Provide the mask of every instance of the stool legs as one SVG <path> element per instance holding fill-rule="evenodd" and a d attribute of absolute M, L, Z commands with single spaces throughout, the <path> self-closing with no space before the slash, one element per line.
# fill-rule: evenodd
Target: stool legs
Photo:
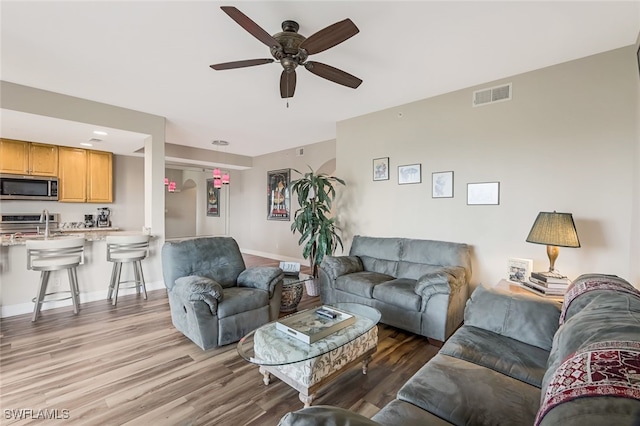
<path fill-rule="evenodd" d="M 145 300 L 147 299 L 147 294 L 142 267 L 140 261 L 134 261 L 132 267 L 133 265 L 134 280 L 121 281 L 122 262 L 114 262 L 112 271 L 107 300 L 112 300 L 112 305 L 116 307 L 119 288 L 121 283 L 133 282 L 136 289 L 136 293 L 138 294 L 142 293 Z"/>
<path fill-rule="evenodd" d="M 43 271 L 42 270 L 37 297 L 33 299 L 34 303 L 34 312 L 32 318 L 32 322 L 35 322 L 40 314 L 42 303 L 46 302 L 45 296 L 56 294 L 59 292 L 47 293 L 46 292 L 51 271 Z M 68 268 L 69 290 L 73 304 L 74 310 L 74 314 L 79 314 L 79 289 L 77 277 L 77 269 L 73 266 L 72 268 Z M 55 299 L 58 300 L 68 300 L 68 297 L 63 299 Z M 50 302 L 55 300 L 49 300 Z"/>

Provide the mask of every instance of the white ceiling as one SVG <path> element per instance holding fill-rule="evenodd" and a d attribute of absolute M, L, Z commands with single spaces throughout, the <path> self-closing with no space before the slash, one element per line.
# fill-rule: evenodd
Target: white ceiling
<path fill-rule="evenodd" d="M 221 138 L 231 143 L 226 152 L 253 156 L 335 138 L 337 121 L 636 43 L 640 27 L 640 1 L 581 2 L 393 1 L 101 1 L 1 1 L 1 61 L 0 76 L 2 80 L 163 116 L 167 119 L 166 142 L 215 150 L 210 141 Z M 268 49 L 220 10 L 221 5 L 234 5 L 272 35 L 279 31 L 282 20 L 291 19 L 300 23 L 300 33 L 307 36 L 348 16 L 359 28 L 361 33 L 339 45 L 309 58 L 351 73 L 365 81 L 356 90 L 337 85 L 299 68 L 297 90 L 288 107 L 279 95 L 280 64 L 275 63 L 242 69 L 213 71 L 209 64 L 245 59 L 270 58 Z M 4 110 L 2 116 L 1 136 L 72 145 L 93 138 L 91 127 Z M 111 129 L 99 149 L 118 151 L 118 140 L 130 151 L 145 136 Z"/>

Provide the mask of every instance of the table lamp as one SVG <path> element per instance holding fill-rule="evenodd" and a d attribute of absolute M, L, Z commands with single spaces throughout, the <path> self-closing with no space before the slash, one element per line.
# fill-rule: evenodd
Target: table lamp
<path fill-rule="evenodd" d="M 547 253 L 550 263 L 549 272 L 544 275 L 558 275 L 554 268 L 559 251 L 559 247 L 564 247 L 579 248 L 580 244 L 574 222 L 571 213 L 559 213 L 555 212 L 540 212 L 537 217 L 532 227 L 526 240 L 527 242 L 547 245 Z"/>

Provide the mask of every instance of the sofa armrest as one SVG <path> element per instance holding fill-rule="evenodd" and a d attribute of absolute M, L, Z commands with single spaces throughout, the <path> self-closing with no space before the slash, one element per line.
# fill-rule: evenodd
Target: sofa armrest
<path fill-rule="evenodd" d="M 246 269 L 238 275 L 237 284 L 241 287 L 247 287 L 265 290 L 269 292 L 270 299 L 273 295 L 274 290 L 276 286 L 284 277 L 283 271 L 278 267 L 267 267 L 263 266 L 261 267 L 251 267 Z"/>
<path fill-rule="evenodd" d="M 185 301 L 203 301 L 208 305 L 212 315 L 217 315 L 217 304 L 223 300 L 223 290 L 221 285 L 215 281 L 209 278 L 195 275 L 182 277 L 175 280 L 175 284 L 171 290 L 175 296 Z"/>
<path fill-rule="evenodd" d="M 428 300 L 433 294 L 446 294 L 457 293 L 463 287 L 467 286 L 466 275 L 466 270 L 462 267 L 451 267 L 443 266 L 441 269 L 422 275 L 416 282 L 414 290 L 416 294 L 420 295 Z"/>
<path fill-rule="evenodd" d="M 343 426 L 380 426 L 380 424 L 361 415 L 339 407 L 326 406 L 318 405 L 287 413 L 279 422 L 277 426 L 334 426 L 338 425 Z"/>
<path fill-rule="evenodd" d="M 340 276 L 357 272 L 362 272 L 364 269 L 361 259 L 357 256 L 325 256 L 320 266 L 319 267 L 328 275 L 330 279 L 334 281 Z"/>
<path fill-rule="evenodd" d="M 553 301 L 535 295 L 515 294 L 495 289 L 478 286 L 472 294 L 465 307 L 464 324 L 493 332 L 548 351 L 551 350 L 554 335 L 559 328 L 560 304 Z"/>

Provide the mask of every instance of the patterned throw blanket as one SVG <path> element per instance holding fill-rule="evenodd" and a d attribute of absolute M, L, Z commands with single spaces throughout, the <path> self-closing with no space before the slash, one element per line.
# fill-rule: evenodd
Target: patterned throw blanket
<path fill-rule="evenodd" d="M 562 403 L 578 398 L 588 396 L 611 396 L 640 399 L 640 342 L 599 342 L 581 349 L 562 363 L 555 373 L 545 393 L 544 400 L 535 420 L 535 426 L 539 425 L 545 415 L 554 407 Z"/>
<path fill-rule="evenodd" d="M 561 312 L 559 323 L 561 326 L 564 322 L 566 313 L 571 303 L 578 297 L 586 292 L 598 290 L 613 290 L 630 294 L 635 296 L 640 297 L 640 291 L 627 282 L 624 281 L 616 277 L 606 278 L 600 277 L 593 279 L 576 280 L 572 285 L 565 295 L 564 302 Z"/>

